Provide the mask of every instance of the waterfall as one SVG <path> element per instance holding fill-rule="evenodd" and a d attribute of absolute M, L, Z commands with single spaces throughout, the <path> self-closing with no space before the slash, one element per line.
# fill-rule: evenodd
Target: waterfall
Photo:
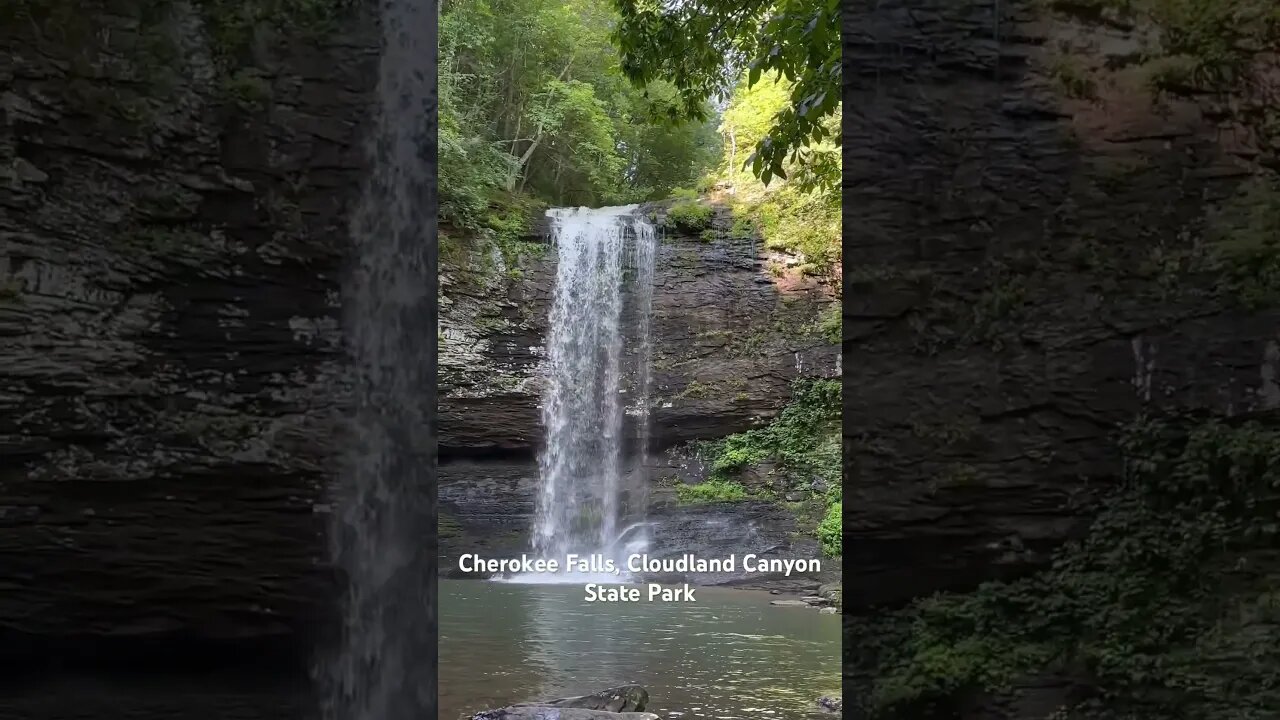
<path fill-rule="evenodd" d="M 643 534 L 635 530 L 647 511 L 647 478 L 643 467 L 647 452 L 650 322 L 656 237 L 653 226 L 630 206 L 598 209 L 560 209 L 548 211 L 558 263 L 547 340 L 547 380 L 542 400 L 544 446 L 539 458 L 540 487 L 533 543 L 538 555 L 562 560 L 566 553 L 601 553 L 613 558 L 623 568 L 624 541 L 643 542 Z M 624 331 L 626 286 L 634 284 L 630 320 L 635 324 L 631 387 L 638 434 L 634 455 L 639 458 L 639 471 L 623 472 L 627 442 L 624 436 L 624 362 L 628 333 Z"/>
<path fill-rule="evenodd" d="M 431 113 L 434 103 L 436 4 L 428 0 L 388 0 L 382 4 L 383 48 L 378 86 L 378 114 L 370 140 L 371 173 L 350 227 L 356 262 L 344 292 L 344 330 L 355 376 L 350 449 L 336 494 L 331 541 L 332 560 L 346 579 L 340 646 L 319 673 L 325 720 L 420 720 L 434 716 L 436 692 L 436 618 L 430 602 L 436 591 L 436 548 L 432 541 L 434 441 L 436 322 L 436 266 L 431 241 L 435 234 L 433 161 L 435 149 Z"/>
<path fill-rule="evenodd" d="M 638 460 L 634 478 L 630 486 L 630 500 L 638 517 L 643 518 L 647 511 L 649 484 L 650 389 L 652 374 L 651 358 L 652 352 L 651 322 L 654 281 L 654 263 L 657 241 L 655 229 L 650 223 L 641 221 L 634 224 L 635 237 L 636 299 L 637 350 L 635 367 L 636 383 L 636 399 L 633 412 L 636 416 L 636 443 Z"/>

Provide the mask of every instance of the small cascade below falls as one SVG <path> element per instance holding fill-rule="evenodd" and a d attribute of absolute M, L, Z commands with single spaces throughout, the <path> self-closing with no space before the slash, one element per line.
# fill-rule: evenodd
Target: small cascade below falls
<path fill-rule="evenodd" d="M 611 557 L 624 574 L 607 578 L 611 582 L 626 578 L 624 557 L 647 547 L 647 456 L 650 371 L 650 327 L 656 235 L 653 225 L 635 212 L 635 206 L 595 209 L 557 209 L 548 211 L 558 263 L 547 341 L 547 380 L 542 400 L 544 443 L 539 459 L 539 492 L 533 542 L 537 555 L 563 563 L 567 553 Z M 635 415 L 636 443 L 626 442 L 624 416 Z M 554 578 L 542 577 L 519 578 L 544 582 Z"/>

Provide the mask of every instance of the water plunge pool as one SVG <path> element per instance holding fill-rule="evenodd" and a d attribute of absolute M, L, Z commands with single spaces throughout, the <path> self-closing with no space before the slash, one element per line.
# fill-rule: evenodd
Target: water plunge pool
<path fill-rule="evenodd" d="M 441 580 L 440 585 L 440 719 L 455 720 L 480 710 L 521 702 L 590 693 L 611 686 L 635 682 L 650 692 L 649 711 L 667 718 L 808 720 L 824 716 L 815 703 L 820 696 L 840 692 L 840 617 L 807 609 L 771 607 L 769 593 L 698 586 L 696 602 L 586 602 L 583 585 L 496 583 L 477 580 Z"/>

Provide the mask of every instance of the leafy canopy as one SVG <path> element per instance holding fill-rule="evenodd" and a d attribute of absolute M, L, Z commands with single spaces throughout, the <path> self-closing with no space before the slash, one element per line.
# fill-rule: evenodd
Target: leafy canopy
<path fill-rule="evenodd" d="M 537 205 L 597 205 L 626 203 L 661 198 L 673 187 L 693 182 L 719 150 L 712 122 L 655 123 L 652 105 L 673 102 L 679 92 L 668 83 L 655 82 L 644 91 L 634 86 L 621 72 L 619 54 L 609 35 L 620 19 L 610 0 L 445 0 L 440 8 L 439 123 L 441 219 L 446 232 L 468 237 L 489 236 L 501 243 L 513 243 Z"/>
<path fill-rule="evenodd" d="M 827 119 L 837 113 L 840 101 L 841 53 L 838 2 L 834 0 L 704 0 L 672 3 L 661 0 L 615 0 L 622 19 L 612 36 L 621 53 L 621 71 L 640 87 L 664 79 L 678 90 L 677 102 L 660 108 L 669 120 L 708 118 L 707 99 L 727 97 L 742 70 L 746 71 L 748 88 L 773 72 L 790 83 L 790 102 L 772 117 L 772 126 L 744 162 L 766 185 L 774 177 L 787 178 L 787 164 L 807 165 L 817 158 L 810 148 L 828 137 L 838 144 L 839 136 Z"/>

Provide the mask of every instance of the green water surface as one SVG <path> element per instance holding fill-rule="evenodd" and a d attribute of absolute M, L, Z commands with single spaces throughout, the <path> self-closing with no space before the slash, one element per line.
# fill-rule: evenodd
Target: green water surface
<path fill-rule="evenodd" d="M 771 606 L 769 593 L 698 587 L 694 603 L 586 603 L 582 585 L 528 585 L 466 580 L 440 581 L 440 719 L 454 720 L 479 710 L 519 702 L 582 694 L 616 685 L 634 683 L 645 686 L 651 695 L 648 710 L 666 718 L 733 720 L 759 719 L 800 720 L 821 717 L 815 702 L 822 695 L 840 693 L 840 615 L 823 615 L 812 609 Z"/>

